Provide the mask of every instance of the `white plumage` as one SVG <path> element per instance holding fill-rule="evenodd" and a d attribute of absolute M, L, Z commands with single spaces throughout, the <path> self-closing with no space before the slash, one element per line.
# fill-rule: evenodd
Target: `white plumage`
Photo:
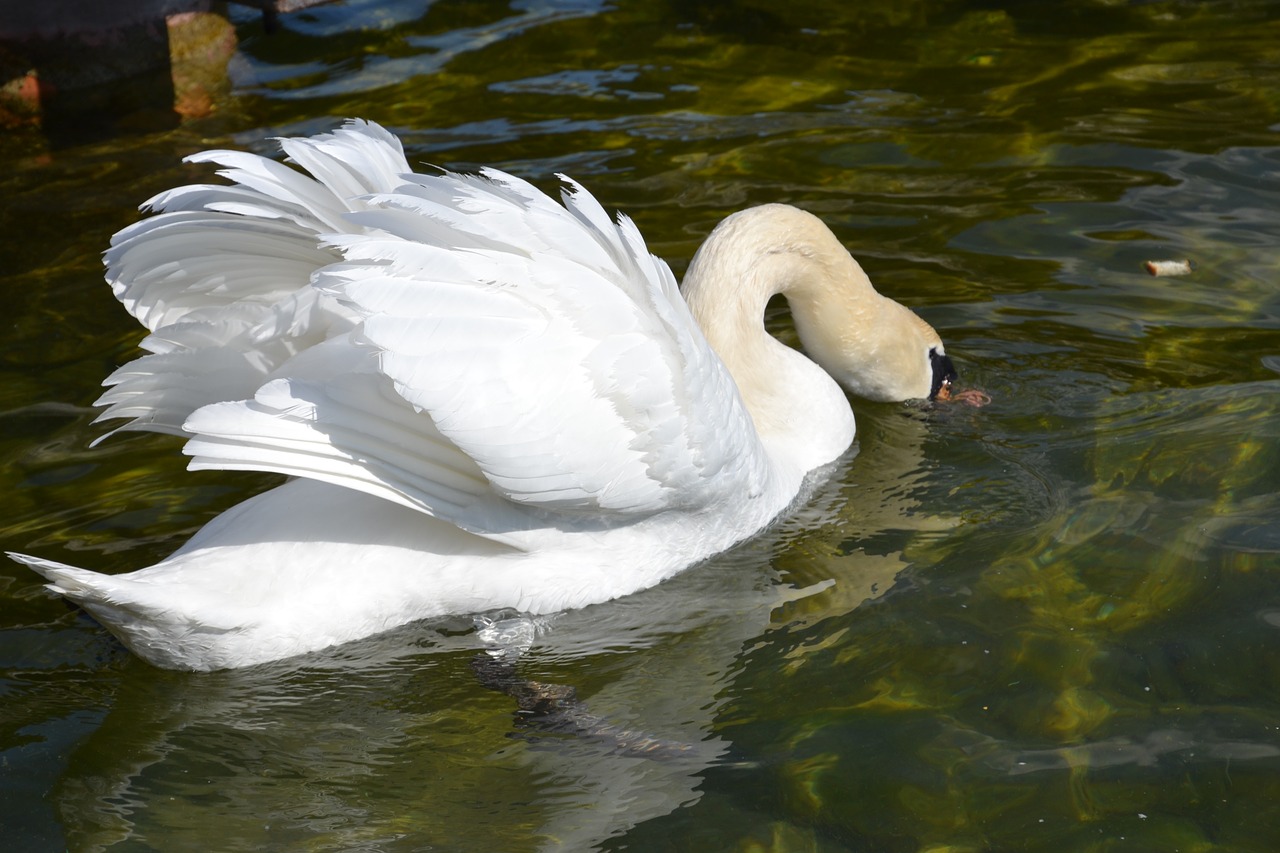
<path fill-rule="evenodd" d="M 108 377 L 102 418 L 129 418 L 123 428 L 185 434 L 192 467 L 273 471 L 297 478 L 217 517 L 173 556 L 152 567 L 114 577 L 14 554 L 95 616 L 138 654 L 159 666 L 203 670 L 249 665 L 348 641 L 420 618 L 509 607 L 536 614 L 583 606 L 645 588 L 761 529 L 793 500 L 807 471 L 836 457 L 853 439 L 853 419 L 844 395 L 824 370 L 763 332 L 763 305 L 775 292 L 787 295 L 810 353 L 845 383 L 885 400 L 930 396 L 953 375 L 935 332 L 904 308 L 876 293 L 851 257 L 816 218 L 773 204 L 737 214 L 718 227 L 692 263 L 683 298 L 667 265 L 651 255 L 630 219 L 611 220 L 593 196 L 567 178 L 561 205 L 521 179 L 490 169 L 477 176 L 412 174 L 396 138 L 374 124 L 354 120 L 332 134 L 280 142 L 289 158 L 311 175 L 254 154 L 214 150 L 189 159 L 219 164 L 231 184 L 179 187 L 147 202 L 158 214 L 119 232 L 107 254 L 108 279 L 121 302 L 149 331 L 142 356 Z"/>

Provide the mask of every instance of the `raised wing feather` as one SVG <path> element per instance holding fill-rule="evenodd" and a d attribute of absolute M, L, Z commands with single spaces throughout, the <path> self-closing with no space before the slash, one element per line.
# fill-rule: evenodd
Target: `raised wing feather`
<path fill-rule="evenodd" d="M 634 231 L 611 223 L 595 201 L 578 187 L 563 207 L 517 179 L 490 170 L 487 185 L 450 176 L 413 178 L 414 190 L 378 198 L 381 207 L 420 216 L 381 217 L 378 210 L 352 215 L 366 233 L 335 239 L 346 260 L 319 273 L 316 283 L 362 316 L 361 334 L 380 352 L 380 368 L 404 399 L 432 415 L 438 429 L 476 462 L 497 491 L 509 500 L 560 510 L 643 512 L 692 507 L 761 482 L 763 455 L 734 384 L 697 329 L 666 266 L 650 256 Z M 451 218 L 465 235 L 488 242 L 488 246 L 449 250 L 435 236 L 440 220 L 418 201 L 444 197 L 453 186 L 462 199 Z"/>
<path fill-rule="evenodd" d="M 208 403 L 249 398 L 264 379 L 293 355 L 351 328 L 356 316 L 309 286 L 314 270 L 340 259 L 338 253 L 319 238 L 321 234 L 354 227 L 342 217 L 363 205 L 363 195 L 394 189 L 409 170 L 397 139 L 376 125 L 354 121 L 332 134 L 281 142 L 287 153 L 312 175 L 259 156 L 238 151 L 210 151 L 187 158 L 192 162 L 215 162 L 234 185 L 190 185 L 158 194 L 144 205 L 159 213 L 117 233 L 106 255 L 107 279 L 124 306 L 152 333 L 141 345 L 150 354 L 123 366 L 104 381 L 110 388 L 97 403 L 108 407 L 100 419 L 131 418 L 122 428 L 184 434 L 182 425 L 194 410 Z"/>
<path fill-rule="evenodd" d="M 378 372 L 376 354 L 343 336 L 318 346 L 290 361 L 288 378 L 275 378 L 259 388 L 252 400 L 214 404 L 201 408 L 188 420 L 187 428 L 196 434 L 184 450 L 193 457 L 192 468 L 264 470 L 321 480 L 377 496 L 439 517 L 465 519 L 484 509 L 489 529 L 523 527 L 497 500 L 477 464 L 439 433 L 428 414 L 416 411 L 394 392 L 391 381 Z"/>
<path fill-rule="evenodd" d="M 372 185 L 389 177 L 399 149 L 379 161 L 384 174 L 369 182 L 342 161 L 343 150 L 291 142 L 290 154 L 324 182 L 284 174 L 278 164 L 234 162 L 230 192 L 190 189 L 220 228 L 225 218 L 272 226 L 288 252 L 327 251 L 336 260 L 310 273 L 311 310 L 343 322 L 304 321 L 288 331 L 288 305 L 304 308 L 297 291 L 283 297 L 255 282 L 201 283 L 201 294 L 236 293 L 228 305 L 200 305 L 177 316 L 217 324 L 229 305 L 264 304 L 272 316 L 220 337 L 204 326 L 177 336 L 180 353 L 199 351 L 188 340 L 254 341 L 252 389 L 198 409 L 183 423 L 195 467 L 253 468 L 324 480 L 393 500 L 491 537 L 546 523 L 546 513 L 577 513 L 581 523 L 619 524 L 626 516 L 700 507 L 757 491 L 769 475 L 764 454 L 732 380 L 697 328 L 666 265 L 651 255 L 630 220 L 611 221 L 595 199 L 571 181 L 561 205 L 520 179 L 490 169 L 481 175 L 399 176 L 396 188 Z M 118 383 L 112 405 L 127 415 L 149 398 L 157 412 L 179 396 L 150 374 Z M 134 302 L 143 311 L 176 311 L 179 299 L 152 299 L 142 289 Z M 366 193 L 358 198 L 320 197 L 317 186 Z M 341 222 L 308 250 L 302 236 L 334 225 Z M 156 374 L 172 366 L 156 356 Z M 284 340 L 290 352 L 271 350 Z"/>

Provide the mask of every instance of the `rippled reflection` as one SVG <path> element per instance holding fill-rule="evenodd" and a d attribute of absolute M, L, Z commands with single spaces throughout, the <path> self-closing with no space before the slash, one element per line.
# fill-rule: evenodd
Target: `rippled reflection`
<path fill-rule="evenodd" d="M 917 308 L 940 330 L 965 382 L 995 398 L 985 409 L 857 405 L 860 444 L 768 535 L 644 594 L 556 618 L 512 672 L 475 674 L 481 644 L 469 620 L 421 625 L 307 658 L 210 677 L 160 673 L 130 658 L 90 621 L 49 597 L 18 567 L 0 568 L 0 826 L 33 850 L 225 849 L 496 850 L 1273 850 L 1280 831 L 1278 600 L 1280 319 L 1274 246 L 1280 229 L 1280 83 L 1274 2 L 989 4 L 929 2 L 458 2 L 348 0 L 286 18 L 272 37 L 244 14 L 230 100 L 212 117 L 160 133 L 52 149 L 29 127 L 0 133 L 0 297 L 9 331 L 0 358 L 0 439 L 4 546 L 115 572 L 156 561 L 216 513 L 275 480 L 185 471 L 176 441 L 132 435 L 89 449 L 99 380 L 133 353 L 140 334 L 101 282 L 99 253 L 149 194 L 208 175 L 180 165 L 182 155 L 217 145 L 269 151 L 271 135 L 318 132 L 353 114 L 380 120 L 404 135 L 411 161 L 465 168 L 488 162 L 544 183 L 558 170 L 583 179 L 608 207 L 624 209 L 678 272 L 719 217 L 748 204 L 788 200 L 823 215 L 884 290 Z M 1187 258 L 1192 275 L 1150 278 L 1145 261 Z M 771 328 L 790 337 L 786 312 L 770 313 Z"/>

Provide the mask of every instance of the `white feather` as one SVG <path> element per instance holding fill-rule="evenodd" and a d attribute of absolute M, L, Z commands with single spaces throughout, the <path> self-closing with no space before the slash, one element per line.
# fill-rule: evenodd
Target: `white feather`
<path fill-rule="evenodd" d="M 112 579 L 37 558 L 15 556 L 50 580 L 51 588 L 84 605 L 135 651 L 158 665 L 202 670 L 247 665 L 354 639 L 418 618 L 505 607 L 540 613 L 602 601 L 649 586 L 761 529 L 794 498 L 807 471 L 838 456 L 853 438 L 852 416 L 842 393 L 826 372 L 765 334 L 760 317 L 769 295 L 804 282 L 806 302 L 843 305 L 840 276 L 849 276 L 860 317 L 883 302 L 831 234 L 808 214 L 779 206 L 730 217 L 700 251 L 686 284 L 695 303 L 686 304 L 667 265 L 653 256 L 630 219 L 612 220 L 594 197 L 567 177 L 561 205 L 523 179 L 489 168 L 478 175 L 411 175 L 398 140 L 377 125 L 353 121 L 330 135 L 280 141 L 293 166 L 242 152 L 213 150 L 187 159 L 219 165 L 230 186 L 200 184 L 160 193 L 148 203 L 158 213 L 118 233 L 107 253 L 108 279 L 121 302 L 151 333 L 141 344 L 147 352 L 107 378 L 103 418 L 130 418 L 123 428 L 187 434 L 191 468 L 270 471 L 298 478 L 220 515 L 165 562 Z M 881 334 L 921 342 L 920 360 L 936 339 L 894 313 Z M 792 265 L 781 277 L 764 276 L 781 258 Z M 904 396 L 921 385 L 912 365 Z M 905 365 L 873 365 L 881 376 Z M 857 373 L 843 355 L 833 367 Z M 814 268 L 827 255 L 834 273 Z"/>

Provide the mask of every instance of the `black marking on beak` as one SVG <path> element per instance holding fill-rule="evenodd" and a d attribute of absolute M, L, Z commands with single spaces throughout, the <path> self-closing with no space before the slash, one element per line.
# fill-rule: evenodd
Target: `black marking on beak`
<path fill-rule="evenodd" d="M 944 354 L 939 354 L 936 348 L 930 348 L 929 355 L 932 371 L 931 389 L 928 399 L 932 401 L 936 399 L 938 394 L 942 389 L 947 388 L 957 379 L 958 375 L 950 358 Z"/>

